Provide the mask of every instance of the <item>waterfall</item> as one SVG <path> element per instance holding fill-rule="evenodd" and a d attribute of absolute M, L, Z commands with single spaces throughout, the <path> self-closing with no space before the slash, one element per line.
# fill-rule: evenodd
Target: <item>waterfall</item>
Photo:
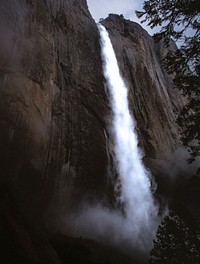
<path fill-rule="evenodd" d="M 104 27 L 98 24 L 101 40 L 102 55 L 104 74 L 106 81 L 105 87 L 108 94 L 112 111 L 112 117 L 109 121 L 112 128 L 112 136 L 114 139 L 114 151 L 117 171 L 119 176 L 120 196 L 118 198 L 124 206 L 123 211 L 107 207 L 100 202 L 94 205 L 82 204 L 80 212 L 67 216 L 68 228 L 73 236 L 81 236 L 93 239 L 103 243 L 113 245 L 123 250 L 129 254 L 138 255 L 143 258 L 147 258 L 149 251 L 152 246 L 154 237 L 158 222 L 157 213 L 157 209 L 154 203 L 150 188 L 150 184 L 148 172 L 145 168 L 142 162 L 142 156 L 138 146 L 138 142 L 137 135 L 135 131 L 135 122 L 128 108 L 128 90 L 121 76 L 115 54 L 108 34 Z"/>
<path fill-rule="evenodd" d="M 119 176 L 121 191 L 120 199 L 125 205 L 125 209 L 126 225 L 129 225 L 130 230 L 133 225 L 137 225 L 138 234 L 135 235 L 139 236 L 143 232 L 151 232 L 154 219 L 157 214 L 157 212 L 150 189 L 150 182 L 148 173 L 142 162 L 142 157 L 140 149 L 138 147 L 138 141 L 136 131 L 135 132 L 136 123 L 129 110 L 128 103 L 128 90 L 120 73 L 116 57 L 107 30 L 100 24 L 98 24 L 101 40 L 102 55 L 104 75 L 107 83 L 105 85 L 109 95 L 110 104 L 113 112 L 112 129 L 114 140 L 114 150 L 117 169 Z"/>

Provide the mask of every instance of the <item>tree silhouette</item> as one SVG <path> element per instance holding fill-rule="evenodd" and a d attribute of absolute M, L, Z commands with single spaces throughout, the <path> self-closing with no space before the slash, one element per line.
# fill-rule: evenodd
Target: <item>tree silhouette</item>
<path fill-rule="evenodd" d="M 154 247 L 150 254 L 149 264 L 195 264 L 200 263 L 200 235 L 198 231 L 188 226 L 181 217 L 171 212 L 166 216 L 160 225 L 157 231 L 156 238 L 154 241 Z"/>

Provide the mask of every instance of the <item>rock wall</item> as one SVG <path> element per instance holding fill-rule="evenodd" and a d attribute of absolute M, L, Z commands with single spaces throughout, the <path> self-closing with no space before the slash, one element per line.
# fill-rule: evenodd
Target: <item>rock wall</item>
<path fill-rule="evenodd" d="M 0 147 L 0 167 L 1 181 L 10 187 L 27 209 L 31 207 L 31 203 L 45 206 L 53 196 L 59 198 L 61 203 L 67 204 L 71 196 L 77 199 L 91 192 L 98 193 L 106 193 L 107 182 L 106 177 L 108 161 L 106 142 L 106 133 L 105 116 L 109 109 L 104 91 L 98 31 L 96 25 L 89 12 L 85 0 L 70 0 L 66 1 L 60 0 L 1 0 L 0 5 Z"/>

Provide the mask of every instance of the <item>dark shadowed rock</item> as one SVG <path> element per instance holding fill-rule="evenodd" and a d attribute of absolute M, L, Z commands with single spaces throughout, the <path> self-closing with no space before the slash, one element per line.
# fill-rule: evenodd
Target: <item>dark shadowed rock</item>
<path fill-rule="evenodd" d="M 31 223 L 23 218 L 23 214 L 21 214 L 21 209 L 17 205 L 12 194 L 10 194 L 8 189 L 0 187 L 1 192 L 0 195 L 0 263 L 5 264 L 58 264 L 62 264 L 61 260 L 60 260 L 55 251 L 45 236 L 44 230 L 42 230 L 38 223 Z"/>
<path fill-rule="evenodd" d="M 16 192 L 20 194 L 19 200 L 25 200 L 25 208 L 38 207 L 42 208 L 52 199 L 61 204 L 70 202 L 71 198 L 78 200 L 87 194 L 92 192 L 99 195 L 106 193 L 107 183 L 106 179 L 108 160 L 106 141 L 107 136 L 105 118 L 108 111 L 107 99 L 104 91 L 98 31 L 96 25 L 88 10 L 86 2 L 73 0 L 67 1 L 58 0 L 36 1 L 29 0 L 6 1 L 2 0 L 0 4 L 0 121 L 0 168 L 1 180 Z"/>

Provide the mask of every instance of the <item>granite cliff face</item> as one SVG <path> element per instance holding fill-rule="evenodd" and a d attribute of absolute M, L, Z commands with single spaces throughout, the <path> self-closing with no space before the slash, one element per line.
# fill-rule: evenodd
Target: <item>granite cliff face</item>
<path fill-rule="evenodd" d="M 106 176 L 108 160 L 106 141 L 106 133 L 105 116 L 109 109 L 104 91 L 98 32 L 96 25 L 89 12 L 85 1 L 72 0 L 68 1 L 57 0 L 37 1 L 25 0 L 13 1 L 9 0 L 0 2 L 0 34 L 1 38 L 0 57 L 0 143 L 1 147 L 0 156 L 0 167 L 1 181 L 8 185 L 16 193 L 20 193 L 20 199 L 25 201 L 30 209 L 30 202 L 44 204 L 50 201 L 52 197 L 61 198 L 63 203 L 67 203 L 72 193 L 77 199 L 91 192 L 106 193 Z"/>

